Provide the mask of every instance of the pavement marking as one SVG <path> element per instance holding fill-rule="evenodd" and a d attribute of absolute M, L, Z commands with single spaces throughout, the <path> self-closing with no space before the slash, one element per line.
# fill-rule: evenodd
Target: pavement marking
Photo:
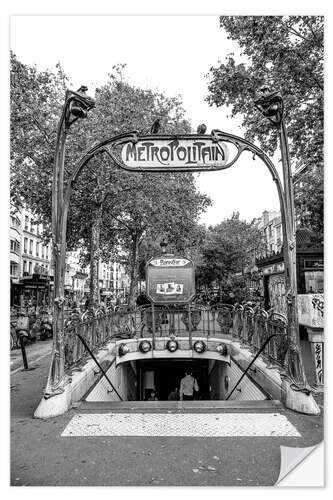
<path fill-rule="evenodd" d="M 223 413 L 203 414 L 198 413 L 176 414 L 161 413 L 157 414 L 145 413 L 105 413 L 103 414 L 78 414 L 73 417 L 62 433 L 61 437 L 96 436 L 169 436 L 222 437 L 302 437 L 297 430 L 284 415 L 276 413 L 255 414 L 251 413 Z"/>

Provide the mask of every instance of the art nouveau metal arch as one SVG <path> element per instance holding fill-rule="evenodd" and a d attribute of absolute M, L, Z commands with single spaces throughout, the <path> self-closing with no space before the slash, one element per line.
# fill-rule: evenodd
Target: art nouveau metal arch
<path fill-rule="evenodd" d="M 90 149 L 78 162 L 68 182 L 64 193 L 64 152 L 67 132 L 71 124 L 79 118 L 85 118 L 88 110 L 94 107 L 94 101 L 85 95 L 86 87 L 81 87 L 77 92 L 67 91 L 65 104 L 59 125 L 53 181 L 53 217 L 52 224 L 55 277 L 54 319 L 54 339 L 52 357 L 47 385 L 43 395 L 45 399 L 63 393 L 66 383 L 64 369 L 64 347 L 63 310 L 67 219 L 72 189 L 82 170 L 93 158 L 101 154 L 106 154 L 114 165 L 129 172 L 196 172 L 224 170 L 234 165 L 244 152 L 248 151 L 262 160 L 271 174 L 277 188 L 280 206 L 284 241 L 284 255 L 288 308 L 288 334 L 290 347 L 287 369 L 287 374 L 297 391 L 306 391 L 307 383 L 297 345 L 296 274 L 296 262 L 295 231 L 293 219 L 293 206 L 290 185 L 290 171 L 284 167 L 284 188 L 274 165 L 268 156 L 259 148 L 245 139 L 216 129 L 209 134 L 165 135 L 139 135 L 136 131 L 120 134 L 102 141 Z M 282 120 L 279 131 L 283 156 L 289 156 L 284 125 Z M 229 145 L 235 152 L 229 160 Z"/>
<path fill-rule="evenodd" d="M 194 134 L 164 135 L 146 135 L 140 136 L 137 131 L 121 134 L 102 141 L 86 152 L 84 156 L 80 159 L 68 181 L 65 198 L 65 210 L 69 204 L 72 188 L 83 168 L 88 164 L 91 159 L 100 154 L 105 153 L 115 165 L 122 169 L 132 172 L 153 172 L 158 173 L 165 172 L 191 172 L 216 171 L 228 169 L 235 164 L 243 152 L 248 151 L 262 160 L 271 174 L 277 188 L 281 211 L 282 219 L 285 220 L 286 210 L 283 187 L 277 171 L 274 165 L 268 156 L 259 148 L 245 139 L 216 129 L 213 129 L 210 135 L 206 134 L 202 135 Z M 201 162 L 198 166 L 192 164 L 186 165 L 182 163 L 176 166 L 174 165 L 139 166 L 131 166 L 125 163 L 121 157 L 119 149 L 127 144 L 148 143 L 154 144 L 158 141 L 179 141 L 177 140 L 192 141 L 195 145 L 195 141 L 200 142 L 209 140 L 218 146 L 222 143 L 235 145 L 236 153 L 231 160 L 222 165 L 208 163 L 204 166 Z"/>
<path fill-rule="evenodd" d="M 197 172 L 225 170 L 235 164 L 243 152 L 248 151 L 262 160 L 270 172 L 277 188 L 280 205 L 283 231 L 285 272 L 288 325 L 288 348 L 285 373 L 280 375 L 288 381 L 281 393 L 287 407 L 306 413 L 318 414 L 319 410 L 310 394 L 303 367 L 298 342 L 296 262 L 295 227 L 292 188 L 292 181 L 286 132 L 283 120 L 283 100 L 277 92 L 271 92 L 263 88 L 261 97 L 253 102 L 260 110 L 277 128 L 280 140 L 283 168 L 284 188 L 272 162 L 262 150 L 250 142 L 240 137 L 214 129 L 211 134 L 167 135 L 139 135 L 136 131 L 122 134 L 109 138 L 92 147 L 78 162 L 64 189 L 64 171 L 66 138 L 70 126 L 77 120 L 86 117 L 89 110 L 95 106 L 95 101 L 86 95 L 87 87 L 83 86 L 77 92 L 67 91 L 58 129 L 53 176 L 52 203 L 52 236 L 54 267 L 54 330 L 53 347 L 48 379 L 43 398 L 35 413 L 36 417 L 43 418 L 61 414 L 68 410 L 69 404 L 66 388 L 70 381 L 64 371 L 64 289 L 67 219 L 72 189 L 80 173 L 90 160 L 100 154 L 105 153 L 116 167 L 132 172 Z M 230 145 L 234 150 L 233 156 L 229 160 L 228 149 Z"/>

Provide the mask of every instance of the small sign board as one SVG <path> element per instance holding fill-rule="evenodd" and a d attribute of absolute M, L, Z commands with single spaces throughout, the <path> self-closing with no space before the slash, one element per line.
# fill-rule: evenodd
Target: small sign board
<path fill-rule="evenodd" d="M 189 259 L 181 257 L 177 257 L 172 255 L 166 255 L 159 257 L 154 257 L 149 260 L 146 267 L 146 276 L 147 296 L 154 304 L 183 304 L 191 302 L 195 295 L 195 272 L 193 262 Z"/>

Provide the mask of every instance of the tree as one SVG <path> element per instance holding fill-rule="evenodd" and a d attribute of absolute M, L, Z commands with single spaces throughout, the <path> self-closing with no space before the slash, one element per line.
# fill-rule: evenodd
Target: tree
<path fill-rule="evenodd" d="M 126 252 L 126 263 L 130 276 L 130 284 L 129 303 L 133 305 L 136 292 L 139 270 L 140 260 L 150 257 L 149 250 L 156 251 L 156 245 L 150 244 L 164 237 L 170 242 L 169 251 L 183 252 L 193 245 L 197 221 L 201 213 L 210 202 L 207 196 L 198 192 L 192 174 L 142 174 L 133 174 L 131 179 L 135 186 L 135 196 L 127 197 L 123 202 L 120 194 L 121 214 L 117 217 L 111 216 L 119 226 L 119 236 L 122 250 Z M 147 244 L 143 249 L 148 253 L 140 253 L 142 245 L 146 240 Z M 111 223 L 105 227 L 112 227 Z"/>
<path fill-rule="evenodd" d="M 246 138 L 253 141 L 258 140 L 262 148 L 272 155 L 277 148 L 277 132 L 269 126 L 267 120 L 256 109 L 253 103 L 256 94 L 262 85 L 268 83 L 272 88 L 281 92 L 285 106 L 285 118 L 290 144 L 290 154 L 294 165 L 306 166 L 307 172 L 303 178 L 303 188 L 298 183 L 295 187 L 296 210 L 303 213 L 303 223 L 316 231 L 323 232 L 323 107 L 324 94 L 323 57 L 324 52 L 323 35 L 323 17 L 317 16 L 221 16 L 220 26 L 225 29 L 229 38 L 236 41 L 242 50 L 242 61 L 237 63 L 232 53 L 227 57 L 224 63 L 210 69 L 209 95 L 207 99 L 210 105 L 231 106 L 231 117 L 241 113 L 243 117 L 243 125 L 246 131 Z M 313 184 L 313 178 L 316 182 L 310 194 L 306 187 Z"/>
<path fill-rule="evenodd" d="M 107 260 L 118 251 L 121 243 L 127 252 L 132 279 L 132 298 L 136 285 L 139 247 L 145 237 L 163 232 L 180 241 L 180 232 L 190 232 L 194 222 L 209 200 L 197 192 L 192 174 L 171 175 L 135 174 L 126 172 L 117 168 L 101 155 L 90 162 L 88 166 L 80 175 L 74 186 L 70 207 L 67 232 L 67 249 L 75 249 L 79 244 L 88 252 L 91 263 L 91 298 L 93 302 L 98 302 L 98 264 L 100 256 Z M 63 102 L 67 80 L 60 67 L 53 73 L 49 71 L 42 73 L 19 62 L 12 53 L 11 108 L 12 127 L 11 146 L 12 199 L 19 203 L 25 203 L 39 214 L 40 221 L 51 222 L 51 199 L 53 159 L 57 126 Z M 125 131 L 136 129 L 146 134 L 156 117 L 160 117 L 162 133 L 185 133 L 190 131 L 190 125 L 184 117 L 184 111 L 179 97 L 169 98 L 160 93 L 142 89 L 129 85 L 123 77 L 124 64 L 116 67 L 106 83 L 95 91 L 96 107 L 89 115 L 89 119 L 79 121 L 70 129 L 67 140 L 65 172 L 65 185 L 82 153 L 101 140 Z"/>
<path fill-rule="evenodd" d="M 218 282 L 220 293 L 226 285 L 230 286 L 233 280 L 239 273 L 243 274 L 245 267 L 253 263 L 255 256 L 262 248 L 262 236 L 255 224 L 255 220 L 249 223 L 240 219 L 238 211 L 229 219 L 225 219 L 219 224 L 208 228 L 202 251 L 201 261 L 197 270 L 198 285 L 205 285 L 210 287 L 213 282 Z"/>
<path fill-rule="evenodd" d="M 15 55 L 11 53 L 11 74 L 10 85 L 11 119 L 10 150 L 11 168 L 11 201 L 15 207 L 26 203 L 32 211 L 38 214 L 41 222 L 48 225 L 51 220 L 51 198 L 52 176 L 57 124 L 60 115 L 67 83 L 67 79 L 59 64 L 56 68 L 56 72 L 46 71 L 40 72 L 34 67 L 30 67 L 18 61 Z"/>

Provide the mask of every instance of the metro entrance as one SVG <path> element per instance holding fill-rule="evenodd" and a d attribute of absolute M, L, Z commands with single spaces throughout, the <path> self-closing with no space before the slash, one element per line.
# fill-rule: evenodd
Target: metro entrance
<path fill-rule="evenodd" d="M 67 91 L 66 98 L 59 124 L 56 146 L 52 194 L 52 235 L 54 258 L 54 267 L 53 348 L 48 380 L 40 406 L 35 412 L 35 416 L 40 418 L 63 413 L 68 410 L 72 387 L 69 383 L 71 379 L 65 369 L 69 367 L 65 354 L 70 352 L 69 344 L 70 338 L 64 324 L 64 286 L 67 220 L 72 189 L 81 172 L 88 163 L 99 155 L 103 155 L 111 164 L 129 172 L 170 173 L 216 171 L 229 168 L 237 162 L 243 152 L 248 152 L 262 161 L 268 169 L 276 185 L 279 199 L 283 232 L 286 293 L 287 319 L 287 352 L 285 358 L 286 369 L 284 371 L 282 397 L 285 404 L 288 408 L 305 413 L 318 414 L 319 410 L 314 400 L 305 376 L 298 336 L 296 261 L 295 220 L 292 179 L 286 130 L 283 119 L 283 99 L 277 92 L 273 92 L 266 86 L 261 89 L 259 98 L 255 100 L 255 104 L 260 110 L 276 127 L 279 135 L 282 161 L 284 186 L 274 165 L 267 155 L 254 144 L 243 138 L 215 129 L 210 133 L 166 135 L 159 134 L 141 135 L 136 131 L 123 133 L 103 140 L 94 146 L 80 158 L 70 175 L 64 190 L 65 164 L 65 146 L 69 128 L 77 119 L 86 117 L 88 111 L 94 107 L 95 101 L 86 95 L 87 87 L 83 86 L 77 92 Z M 156 282 L 156 293 L 183 293 L 182 283 L 171 281 Z M 162 398 L 167 397 L 167 391 L 173 389 L 166 383 L 159 382 Z M 152 324 L 153 343 L 151 348 L 155 351 L 154 338 L 156 331 L 155 317 L 153 313 Z M 192 347 L 191 335 L 192 323 L 190 319 L 188 326 L 191 351 Z M 172 375 L 170 382 L 171 387 L 175 383 L 176 375 Z M 98 336 L 94 336 L 96 343 L 93 348 L 99 348 Z M 160 380 L 157 369 L 156 381 Z M 178 382 L 182 374 L 177 373 Z"/>
<path fill-rule="evenodd" d="M 210 399 L 209 395 L 208 372 L 208 360 L 201 360 L 175 359 L 167 360 L 160 360 L 138 361 L 136 366 L 138 375 L 139 387 L 139 394 L 140 400 L 147 400 L 150 396 L 152 390 L 156 391 L 158 400 L 163 401 L 168 400 L 168 396 L 176 387 L 179 388 L 181 379 L 184 377 L 186 371 L 192 372 L 193 377 L 197 380 L 199 387 L 199 391 L 194 394 L 194 399 L 205 400 Z"/>

